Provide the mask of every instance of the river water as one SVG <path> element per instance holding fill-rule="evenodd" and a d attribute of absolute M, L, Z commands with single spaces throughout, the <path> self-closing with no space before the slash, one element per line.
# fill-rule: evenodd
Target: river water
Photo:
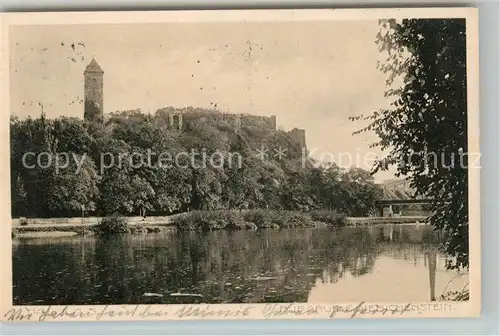
<path fill-rule="evenodd" d="M 175 232 L 157 234 L 131 235 L 110 238 L 76 237 L 17 239 L 13 241 L 13 300 L 16 305 L 107 304 L 156 303 L 246 303 L 299 302 L 318 303 L 375 301 L 380 302 L 408 302 L 427 301 L 440 296 L 444 291 L 461 289 L 468 283 L 468 275 L 445 270 L 446 258 L 437 252 L 437 244 L 442 237 L 426 225 L 390 225 L 365 228 L 268 230 L 251 231 Z"/>

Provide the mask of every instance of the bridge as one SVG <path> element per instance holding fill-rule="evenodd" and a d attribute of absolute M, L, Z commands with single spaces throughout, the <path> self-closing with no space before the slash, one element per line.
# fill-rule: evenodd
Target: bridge
<path fill-rule="evenodd" d="M 419 196 L 415 197 L 415 190 L 411 188 L 410 183 L 408 180 L 395 179 L 393 180 L 386 181 L 381 185 L 383 193 L 382 199 L 376 202 L 376 206 L 380 217 L 392 217 L 394 214 L 393 205 L 422 204 L 429 204 L 433 199 L 427 199 Z"/>

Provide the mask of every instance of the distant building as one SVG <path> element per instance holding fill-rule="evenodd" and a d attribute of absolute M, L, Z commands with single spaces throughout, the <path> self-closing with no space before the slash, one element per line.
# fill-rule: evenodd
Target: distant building
<path fill-rule="evenodd" d="M 103 78 L 104 72 L 94 58 L 92 60 L 86 68 L 84 72 L 84 119 L 90 121 L 103 121 Z"/>

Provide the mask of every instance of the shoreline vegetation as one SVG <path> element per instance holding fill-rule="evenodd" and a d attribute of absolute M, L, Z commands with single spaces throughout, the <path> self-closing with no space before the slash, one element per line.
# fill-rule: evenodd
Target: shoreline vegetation
<path fill-rule="evenodd" d="M 124 216 L 165 215 L 195 211 L 208 211 L 260 209 L 306 212 L 328 209 L 352 216 L 368 216 L 376 211 L 376 202 L 383 197 L 383 191 L 369 171 L 359 168 L 344 168 L 334 163 L 312 159 L 305 143 L 298 143 L 291 133 L 272 127 L 262 127 L 260 122 L 250 120 L 237 127 L 223 117 L 223 112 L 201 108 L 188 108 L 182 109 L 164 108 L 151 115 L 140 110 L 119 111 L 107 114 L 103 123 L 64 117 L 51 119 L 42 114 L 39 118 L 20 119 L 12 116 L 10 122 L 11 146 L 11 182 L 12 216 L 17 217 L 45 218 L 60 217 L 103 216 L 119 213 Z M 182 115 L 182 127 L 173 127 L 169 121 L 172 113 Z"/>
<path fill-rule="evenodd" d="M 402 217 L 348 217 L 331 210 L 318 210 L 307 212 L 280 210 L 270 210 L 257 209 L 241 211 L 224 210 L 214 211 L 195 211 L 164 217 L 130 217 L 118 215 L 113 215 L 101 218 L 85 218 L 29 219 L 22 218 L 13 220 L 12 237 L 21 238 L 37 238 L 82 235 L 92 234 L 107 235 L 127 233 L 134 234 L 155 233 L 177 231 L 246 230 L 329 227 L 360 226 L 385 224 L 389 225 L 400 224 L 424 224 L 426 218 L 422 216 Z"/>

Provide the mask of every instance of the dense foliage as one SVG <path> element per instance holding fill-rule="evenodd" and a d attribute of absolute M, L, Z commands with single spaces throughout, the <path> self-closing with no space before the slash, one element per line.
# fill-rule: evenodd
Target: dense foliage
<path fill-rule="evenodd" d="M 371 122 L 362 131 L 375 131 L 381 140 L 373 145 L 390 152 L 387 157 L 379 161 L 375 170 L 387 168 L 391 164 L 397 164 L 398 174 L 407 177 L 419 195 L 433 199 L 432 208 L 434 214 L 430 218 L 431 224 L 447 233 L 447 238 L 443 247 L 448 254 L 454 257 L 454 261 L 449 266 L 453 268 L 468 267 L 468 174 L 466 51 L 466 28 L 464 19 L 414 19 L 397 22 L 393 20 L 382 21 L 377 39 L 381 52 L 387 52 L 386 62 L 380 65 L 380 69 L 388 75 L 386 96 L 394 99 L 390 109 L 375 112 L 367 117 L 361 116 L 353 119 L 357 120 L 362 119 Z"/>
<path fill-rule="evenodd" d="M 208 117 L 217 112 L 189 108 L 184 114 L 182 131 L 168 125 L 168 116 L 161 109 L 154 115 L 144 114 L 138 110 L 113 113 L 102 123 L 94 123 L 72 118 L 60 118 L 52 120 L 44 118 L 19 120 L 10 118 L 13 216 L 39 217 L 60 216 L 74 216 L 94 214 L 107 215 L 113 213 L 128 214 L 168 214 L 196 210 L 257 209 L 307 211 L 327 209 L 355 216 L 367 215 L 371 211 L 380 192 L 369 172 L 359 169 L 344 170 L 334 164 L 322 165 L 306 157 L 288 133 L 249 124 L 237 129 L 230 123 Z M 70 163 L 63 169 L 54 167 L 55 158 L 62 162 L 61 153 L 68 153 Z M 39 157 L 43 167 L 52 159 L 52 165 L 43 169 L 36 161 Z M 284 149 L 284 157 L 275 156 L 279 148 Z M 264 159 L 259 154 L 262 147 L 267 149 Z M 23 155 L 30 152 L 34 153 L 26 157 L 23 165 Z M 178 162 L 165 160 L 177 156 Z"/>
<path fill-rule="evenodd" d="M 95 232 L 101 235 L 110 235 L 126 233 L 128 232 L 128 227 L 126 219 L 122 217 L 117 214 L 114 214 L 110 216 L 102 219 L 99 224 L 95 228 Z"/>
<path fill-rule="evenodd" d="M 183 230 L 197 230 L 206 231 L 218 229 L 228 229 L 232 230 L 247 229 L 272 228 L 286 228 L 307 227 L 330 226 L 339 227 L 345 225 L 345 218 L 334 211 L 316 210 L 307 213 L 295 211 L 283 210 L 268 210 L 257 209 L 253 210 L 237 211 L 232 210 L 212 211 L 193 211 L 179 218 L 176 224 L 178 229 Z"/>

